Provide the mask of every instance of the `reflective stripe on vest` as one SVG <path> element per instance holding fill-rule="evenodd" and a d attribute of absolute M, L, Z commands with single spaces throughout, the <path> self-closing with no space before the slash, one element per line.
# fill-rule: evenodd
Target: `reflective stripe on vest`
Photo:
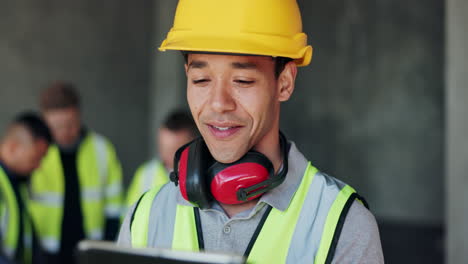
<path fill-rule="evenodd" d="M 77 152 L 77 170 L 78 180 L 80 187 L 81 208 L 83 216 L 83 226 L 86 238 L 91 239 L 102 239 L 106 210 L 117 217 L 120 215 L 120 208 L 116 205 L 107 205 L 105 200 L 109 200 L 110 194 L 121 195 L 121 183 L 117 182 L 112 184 L 107 184 L 109 175 L 110 160 L 109 158 L 110 146 L 106 139 L 99 135 L 94 133 L 88 133 L 81 143 Z M 61 230 L 63 214 L 64 189 L 65 187 L 63 169 L 60 157 L 60 152 L 57 146 L 51 146 L 41 164 L 40 168 L 34 172 L 31 184 L 31 199 L 30 206 L 40 240 L 44 248 L 49 252 L 53 253 L 58 252 L 60 245 Z"/>
<path fill-rule="evenodd" d="M 23 238 L 19 237 L 20 228 L 19 207 L 13 188 L 5 172 L 0 167 L 0 217 L 2 222 L 1 227 L 1 240 L 4 254 L 10 259 L 14 259 L 18 246 L 19 239 L 23 239 L 23 249 L 22 256 L 19 256 L 22 263 L 31 263 L 32 259 L 32 228 L 28 211 L 27 204 L 23 201 L 24 209 L 22 220 L 23 232 Z M 27 202 L 27 190 L 26 186 L 22 184 L 19 188 L 20 195 L 22 200 Z"/>
<path fill-rule="evenodd" d="M 349 207 L 355 199 L 355 192 L 352 188 L 337 180 L 319 172 L 309 164 L 301 183 L 296 192 L 288 208 L 284 212 L 273 209 L 264 224 L 248 258 L 248 263 L 330 263 L 333 257 L 334 250 L 341 231 L 338 223 L 343 221 Z M 150 191 L 143 196 L 135 212 L 131 228 L 132 245 L 136 247 L 171 247 L 178 250 L 185 250 L 198 251 L 198 243 L 193 211 L 193 207 L 177 205 L 174 197 L 166 197 L 159 195 L 155 198 L 157 192 Z M 159 216 L 164 213 L 164 217 Z M 270 248 L 275 248 L 274 252 Z"/>
<path fill-rule="evenodd" d="M 140 167 L 137 171 L 128 190 L 126 206 L 132 206 L 139 198 L 142 194 L 151 189 L 156 188 L 156 192 L 165 184 L 169 181 L 166 170 L 161 162 L 155 160 L 151 160 Z"/>

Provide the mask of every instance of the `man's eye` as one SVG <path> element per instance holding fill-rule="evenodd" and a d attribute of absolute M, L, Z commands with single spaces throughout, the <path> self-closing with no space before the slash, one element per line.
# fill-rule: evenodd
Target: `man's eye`
<path fill-rule="evenodd" d="M 252 84 L 256 81 L 239 80 L 234 81 L 240 84 L 242 84 L 249 85 L 247 84 Z"/>
<path fill-rule="evenodd" d="M 195 79 L 197 80 L 193 80 L 192 83 L 194 84 L 198 84 L 206 82 L 208 82 L 208 79 Z"/>

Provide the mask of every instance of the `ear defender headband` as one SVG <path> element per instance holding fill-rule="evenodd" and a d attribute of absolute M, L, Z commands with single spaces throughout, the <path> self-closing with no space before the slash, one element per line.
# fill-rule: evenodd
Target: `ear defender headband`
<path fill-rule="evenodd" d="M 180 189 L 182 195 L 185 199 L 201 208 L 208 208 L 213 199 L 225 204 L 239 204 L 256 198 L 279 185 L 283 182 L 288 171 L 288 155 L 290 147 L 284 135 L 280 131 L 280 145 L 283 158 L 282 169 L 275 175 L 273 164 L 266 156 L 259 152 L 251 150 L 245 154 L 242 158 L 235 162 L 226 164 L 218 162 L 212 157 L 202 137 L 196 139 L 178 149 L 174 158 L 174 171 L 170 173 L 170 178 Z"/>

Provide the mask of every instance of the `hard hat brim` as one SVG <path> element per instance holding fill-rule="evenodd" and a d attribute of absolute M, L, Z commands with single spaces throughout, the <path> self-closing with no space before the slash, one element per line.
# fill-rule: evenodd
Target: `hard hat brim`
<path fill-rule="evenodd" d="M 249 55 L 259 55 L 277 57 L 285 57 L 294 59 L 297 66 L 306 66 L 310 63 L 312 56 L 312 46 L 304 46 L 302 36 L 291 39 L 290 37 L 277 36 L 252 34 L 243 33 L 241 38 L 239 35 L 232 37 L 228 35 L 222 36 L 205 35 L 201 36 L 182 31 L 171 31 L 158 49 L 161 51 L 172 50 L 186 51 L 205 52 L 227 53 Z"/>

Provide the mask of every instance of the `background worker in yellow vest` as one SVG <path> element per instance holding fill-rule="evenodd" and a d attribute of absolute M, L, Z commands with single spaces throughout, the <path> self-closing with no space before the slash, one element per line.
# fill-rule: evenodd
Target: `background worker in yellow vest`
<path fill-rule="evenodd" d="M 279 132 L 281 103 L 287 101 L 293 94 L 298 66 L 309 65 L 312 55 L 312 47 L 307 44 L 307 36 L 303 33 L 299 8 L 295 0 L 179 0 L 173 26 L 159 50 L 179 50 L 184 54 L 187 80 L 187 100 L 202 138 L 178 150 L 171 180 L 176 184 L 167 184 L 158 191 L 147 192 L 129 212 L 122 225 L 118 244 L 136 247 L 157 247 L 196 251 L 203 250 L 243 255 L 252 263 L 384 263 L 377 224 L 374 217 L 365 206 L 365 202 L 350 186 L 317 170 L 302 154 L 296 145 Z"/>
<path fill-rule="evenodd" d="M 49 263 L 74 263 L 74 251 L 78 241 L 84 239 L 100 240 L 105 239 L 113 239 L 118 228 L 122 205 L 122 177 L 121 166 L 113 146 L 106 138 L 84 127 L 81 120 L 79 95 L 73 85 L 69 83 L 56 81 L 40 93 L 40 107 L 45 120 L 49 126 L 56 144 L 50 147 L 40 167 L 34 174 L 31 187 L 31 208 L 39 236 L 43 246 L 49 254 Z"/>
<path fill-rule="evenodd" d="M 196 126 L 190 113 L 184 110 L 174 110 L 168 114 L 158 131 L 157 136 L 159 160 L 155 158 L 145 163 L 138 168 L 133 178 L 127 193 L 127 205 L 128 207 L 135 203 L 143 193 L 152 188 L 160 189 L 162 185 L 163 185 L 169 181 L 169 172 L 172 171 L 173 165 L 173 158 L 175 153 L 178 148 L 194 139 L 198 134 Z"/>
<path fill-rule="evenodd" d="M 27 182 L 30 178 L 31 172 L 39 166 L 42 159 L 46 153 L 52 138 L 48 128 L 39 116 L 32 112 L 24 112 L 16 117 L 7 128 L 0 141 L 0 250 L 0 263 L 11 263 L 8 261 L 13 261 L 16 263 L 40 263 L 40 247 L 34 237 L 32 222 L 27 207 Z"/>

